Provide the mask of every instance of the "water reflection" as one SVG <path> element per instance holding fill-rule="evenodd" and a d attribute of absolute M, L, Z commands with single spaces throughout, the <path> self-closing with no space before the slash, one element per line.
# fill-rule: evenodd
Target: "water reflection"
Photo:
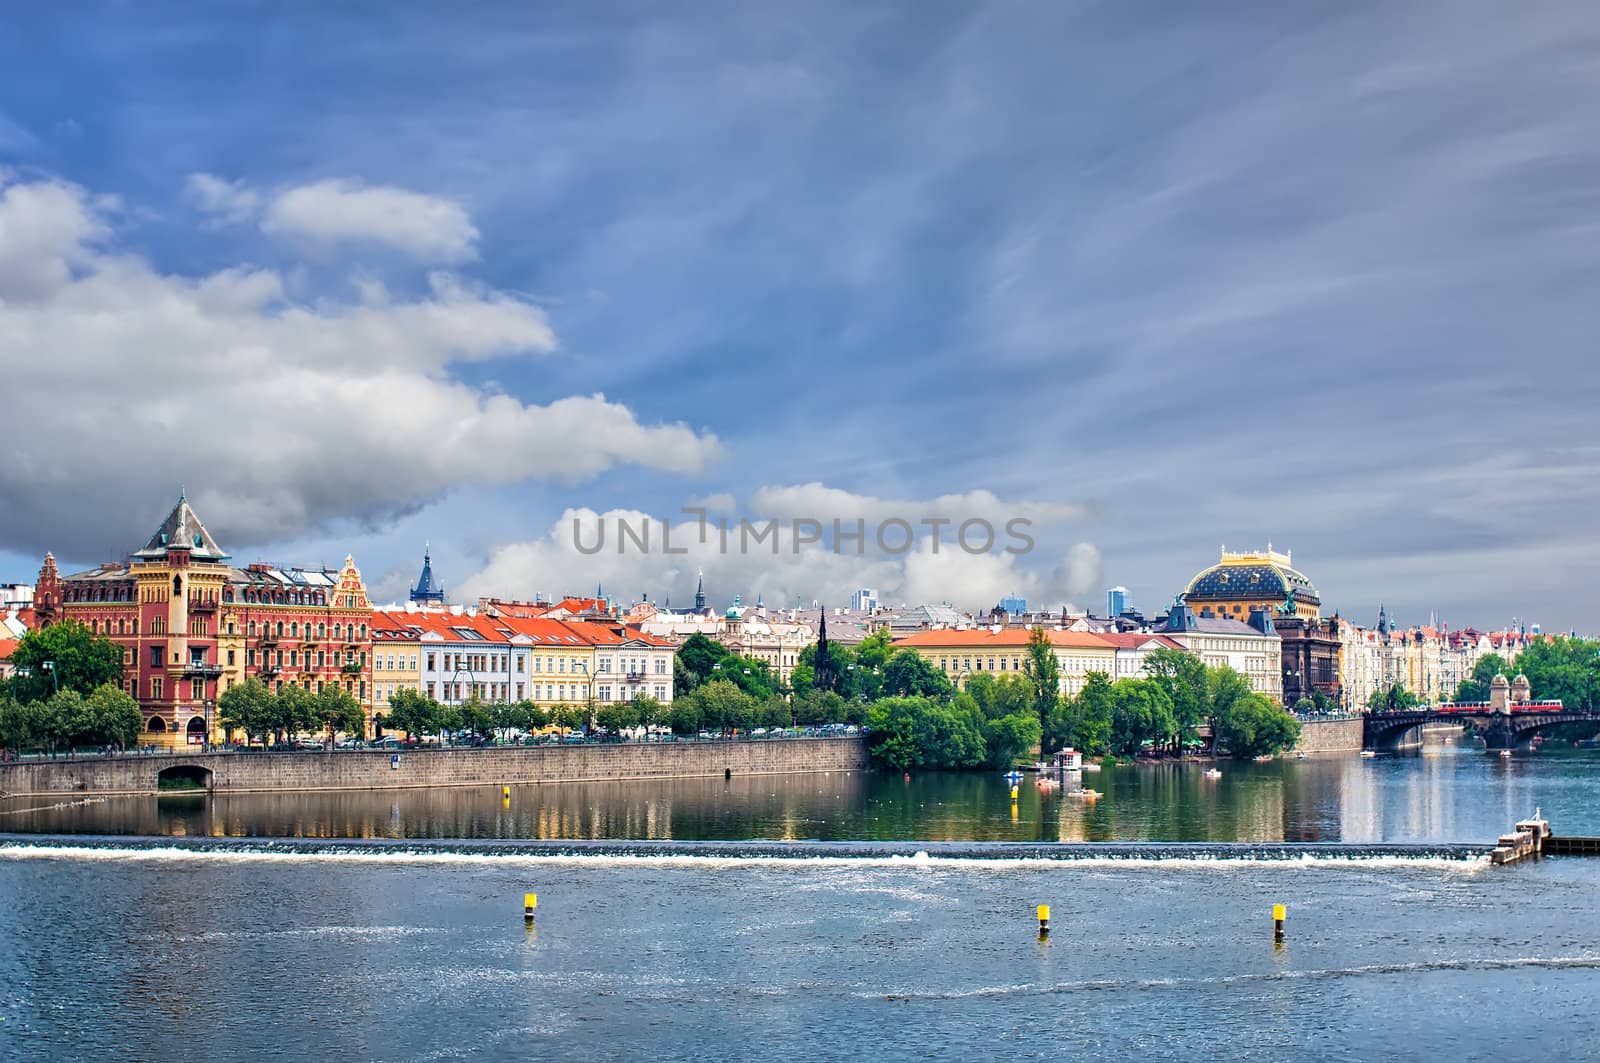
<path fill-rule="evenodd" d="M 1383 842 L 1486 841 L 1541 804 L 1561 833 L 1600 834 L 1600 757 L 1595 751 L 1555 750 L 1506 761 L 1466 748 L 1446 747 L 1436 755 L 1361 760 L 1355 757 L 1224 765 L 1221 779 L 1206 779 L 1201 764 L 1144 765 L 1106 770 L 1087 779 L 1104 796 L 1092 801 L 1024 784 L 1014 807 L 999 773 L 937 774 L 852 773 L 518 786 L 503 800 L 498 786 L 424 790 L 218 795 L 190 794 L 104 799 L 10 799 L 0 802 L 0 830 L 21 832 L 253 837 L 353 838 L 894 840 Z"/>

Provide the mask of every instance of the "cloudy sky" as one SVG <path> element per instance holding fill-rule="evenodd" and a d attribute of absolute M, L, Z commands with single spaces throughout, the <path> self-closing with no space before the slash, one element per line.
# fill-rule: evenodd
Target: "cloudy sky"
<path fill-rule="evenodd" d="M 714 599 L 837 600 L 862 582 L 898 599 L 989 606 L 1002 593 L 1097 606 L 1112 583 L 1154 612 L 1224 545 L 1290 547 L 1331 608 L 1370 621 L 1382 599 L 1401 620 L 1595 629 L 1600 573 L 1592 528 L 1599 513 L 1600 17 L 1591 4 L 1316 4 L 960 3 L 615 5 L 586 3 L 425 5 L 231 5 L 224 16 L 186 4 L 32 5 L 9 14 L 0 60 L 0 581 L 31 579 L 46 548 L 74 568 L 139 547 L 182 487 L 235 558 L 315 565 L 354 553 L 380 596 L 401 595 L 427 540 L 452 591 L 514 595 L 593 590 L 686 600 L 703 565 Z M 735 519 L 1030 519 L 1031 552 L 832 552 L 792 541 L 723 554 L 714 535 L 679 554 L 576 550 L 571 521 L 682 520 L 686 504 Z"/>

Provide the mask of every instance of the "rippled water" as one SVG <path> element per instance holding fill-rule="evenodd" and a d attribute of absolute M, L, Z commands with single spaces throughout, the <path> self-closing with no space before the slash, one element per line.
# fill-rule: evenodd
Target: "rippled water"
<path fill-rule="evenodd" d="M 1595 1059 L 1600 952 L 1593 933 L 1600 861 L 1557 858 L 1501 869 L 1441 843 L 1487 841 L 1539 802 L 1566 833 L 1600 833 L 1600 761 L 1572 754 L 1515 761 L 1452 757 L 1231 766 L 1215 789 L 1166 769 L 1102 772 L 1103 807 L 1072 812 L 1024 787 L 1016 822 L 993 779 L 807 778 L 516 792 L 508 816 L 496 793 L 335 795 L 169 812 L 154 799 L 6 815 L 5 829 L 166 832 L 167 839 L 14 836 L 0 848 L 0 1059 L 924 1059 L 1120 1057 L 1146 1059 Z M 1198 840 L 1196 847 L 1124 845 L 1066 861 L 1033 858 L 1038 840 L 1074 835 Z M 827 834 L 837 838 L 1011 838 L 1024 845 L 966 847 L 782 843 Z M 1254 859 L 1276 847 L 1211 845 L 1213 839 L 1297 840 L 1358 843 L 1335 856 Z M 516 842 L 515 838 L 616 839 L 627 824 L 654 824 L 653 838 L 775 838 L 764 844 Z M 1289 905 L 1289 941 L 1272 945 L 1270 905 Z M 363 835 L 376 841 L 274 841 L 261 835 Z M 1041 943 L 1033 921 L 1036 903 L 1052 905 L 1054 933 Z M 523 925 L 522 893 L 540 894 L 536 926 Z M 1382 840 L 1432 843 L 1416 854 L 1379 848 Z"/>

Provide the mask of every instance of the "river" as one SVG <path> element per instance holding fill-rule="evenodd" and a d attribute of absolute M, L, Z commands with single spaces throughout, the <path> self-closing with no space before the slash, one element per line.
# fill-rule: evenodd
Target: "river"
<path fill-rule="evenodd" d="M 1600 950 L 1593 939 L 1600 861 L 1554 858 L 1508 869 L 1420 850 L 1397 856 L 1379 843 L 1485 843 L 1540 804 L 1560 834 L 1600 834 L 1600 755 L 1560 749 L 1505 761 L 1448 745 L 1419 757 L 1224 764 L 1222 779 L 1205 780 L 1196 766 L 1115 768 L 1085 778 L 1105 795 L 1092 805 L 1022 787 L 1014 815 L 1003 781 L 991 776 L 826 775 L 581 786 L 448 791 L 0 802 L 0 974 L 0 1059 L 761 1059 L 1058 1058 L 1097 1054 L 1146 1059 L 1595 1059 Z M 949 859 L 937 841 L 1318 842 L 1317 854 L 1268 859 L 1224 845 L 1070 848 L 1071 859 L 1012 858 L 1004 845 Z M 674 856 L 677 843 L 715 839 L 792 842 L 792 859 L 737 847 Z M 900 856 L 854 854 L 844 842 L 904 841 Z M 1288 941 L 1272 946 L 1271 904 L 1288 904 Z M 1036 903 L 1053 906 L 1053 933 L 1041 942 L 1033 924 Z M 523 925 L 522 894 L 539 893 L 536 923 Z"/>

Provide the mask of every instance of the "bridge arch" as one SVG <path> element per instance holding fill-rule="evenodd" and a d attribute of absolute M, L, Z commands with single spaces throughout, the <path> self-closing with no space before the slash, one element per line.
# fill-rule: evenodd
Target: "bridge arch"
<path fill-rule="evenodd" d="M 201 765 L 193 764 L 179 764 L 162 768 L 157 775 L 157 790 L 211 790 L 215 775 L 212 770 Z"/>

